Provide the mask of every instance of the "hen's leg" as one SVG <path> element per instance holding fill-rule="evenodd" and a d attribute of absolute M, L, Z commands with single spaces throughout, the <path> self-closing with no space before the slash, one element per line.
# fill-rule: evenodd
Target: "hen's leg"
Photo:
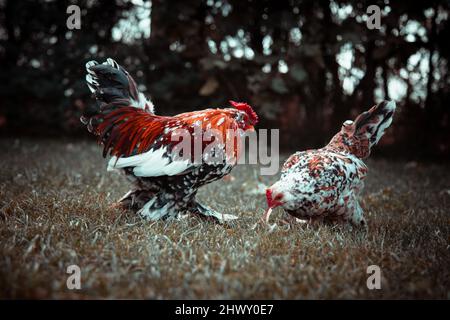
<path fill-rule="evenodd" d="M 353 224 L 356 226 L 366 226 L 366 221 L 364 217 L 363 216 L 363 210 L 359 203 L 359 202 L 355 194 L 352 194 L 347 204 L 347 209 L 346 216 L 351 222 Z"/>
<path fill-rule="evenodd" d="M 299 224 L 304 224 L 308 223 L 308 220 L 306 219 L 300 219 L 290 214 L 286 213 L 285 212 L 283 219 L 281 219 L 281 223 L 286 224 L 292 225 Z"/>

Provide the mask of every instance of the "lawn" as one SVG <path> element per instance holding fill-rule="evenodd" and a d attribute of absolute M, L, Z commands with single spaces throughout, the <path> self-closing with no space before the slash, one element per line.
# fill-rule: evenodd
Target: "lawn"
<path fill-rule="evenodd" d="M 109 206 L 129 189 L 123 176 L 106 172 L 106 162 L 101 156 L 100 148 L 92 141 L 4 139 L 0 142 L 2 152 L 0 159 L 0 298 L 87 298 L 216 299 L 391 298 L 450 298 L 450 171 L 448 165 L 376 159 L 368 159 L 369 172 L 363 199 L 369 230 L 358 230 L 346 225 L 285 225 L 279 222 L 282 214 L 277 208 L 270 220 L 279 224 L 274 228 L 252 228 L 262 214 L 265 207 L 264 197 L 258 191 L 258 169 L 254 166 L 241 166 L 234 169 L 232 179 L 217 182 L 201 189 L 199 196 L 203 202 L 222 212 L 239 215 L 240 219 L 227 225 L 215 224 L 195 217 L 169 222 L 148 222 L 133 214 Z M 81 267 L 81 290 L 68 290 L 66 267 L 73 264 Z M 379 265 L 382 274 L 380 290 L 369 290 L 366 285 L 368 265 Z M 277 177 L 262 177 L 263 184 L 273 183 Z"/>

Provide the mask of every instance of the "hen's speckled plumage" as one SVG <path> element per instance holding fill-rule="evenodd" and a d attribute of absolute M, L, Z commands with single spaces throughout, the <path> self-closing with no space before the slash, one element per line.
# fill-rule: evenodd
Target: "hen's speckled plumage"
<path fill-rule="evenodd" d="M 383 101 L 357 117 L 354 122 L 349 120 L 344 122 L 340 132 L 335 135 L 327 146 L 321 149 L 298 152 L 289 157 L 283 166 L 280 180 L 267 189 L 266 193 L 268 208 L 264 217 L 268 222 L 272 208 L 280 206 L 289 214 L 299 219 L 317 219 L 346 220 L 358 225 L 365 224 L 363 212 L 358 200 L 358 196 L 363 188 L 367 170 L 363 159 L 369 156 L 372 147 L 379 141 L 387 127 L 391 124 L 395 106 L 394 102 Z"/>

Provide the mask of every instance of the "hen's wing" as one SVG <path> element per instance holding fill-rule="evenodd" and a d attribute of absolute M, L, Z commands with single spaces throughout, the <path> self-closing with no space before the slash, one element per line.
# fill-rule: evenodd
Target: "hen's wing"
<path fill-rule="evenodd" d="M 292 170 L 290 169 L 299 163 L 302 157 L 303 157 L 310 151 L 298 151 L 291 155 L 284 163 L 282 167 L 281 172 L 282 176 L 288 173 L 288 172 Z"/>

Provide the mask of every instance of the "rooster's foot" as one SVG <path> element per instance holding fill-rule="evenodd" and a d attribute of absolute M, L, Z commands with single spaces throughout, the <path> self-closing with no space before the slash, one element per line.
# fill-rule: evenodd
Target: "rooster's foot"
<path fill-rule="evenodd" d="M 238 217 L 234 215 L 228 214 L 223 214 L 216 211 L 208 207 L 197 202 L 196 202 L 194 207 L 191 209 L 193 214 L 199 214 L 203 216 L 208 218 L 212 218 L 216 220 L 220 223 L 221 223 L 237 219 Z"/>

